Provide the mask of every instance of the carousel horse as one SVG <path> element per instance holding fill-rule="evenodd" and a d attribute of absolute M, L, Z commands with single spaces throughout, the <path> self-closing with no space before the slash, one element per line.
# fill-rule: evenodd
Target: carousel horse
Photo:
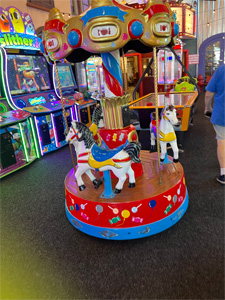
<path fill-rule="evenodd" d="M 135 179 L 134 172 L 131 166 L 132 161 L 136 163 L 140 163 L 139 155 L 141 148 L 140 143 L 131 142 L 116 148 L 117 149 L 103 149 L 98 146 L 95 142 L 92 132 L 87 126 L 80 122 L 72 121 L 72 124 L 66 137 L 66 141 L 74 145 L 77 156 L 77 167 L 75 175 L 80 192 L 86 188 L 82 179 L 82 174 L 86 173 L 90 180 L 93 182 L 94 186 L 98 186 L 98 181 L 94 175 L 92 174 L 91 170 L 97 170 L 103 172 L 107 170 L 111 170 L 115 175 L 118 179 L 114 192 L 117 194 L 121 192 L 124 183 L 126 179 L 126 173 L 129 177 L 129 188 L 135 187 Z"/>
<path fill-rule="evenodd" d="M 173 151 L 173 162 L 177 163 L 179 160 L 179 155 L 178 157 L 179 150 L 177 144 L 177 140 L 175 132 L 173 125 L 177 125 L 178 124 L 178 120 L 176 114 L 176 110 L 174 106 L 172 105 L 168 105 L 170 106 L 166 106 L 162 112 L 162 116 L 160 120 L 159 129 L 159 140 L 161 151 L 160 158 L 161 162 L 163 162 L 165 158 L 165 156 L 167 152 L 167 143 L 170 143 L 171 147 Z M 152 113 L 151 116 L 150 130 L 151 146 L 152 151 L 155 147 L 155 142 L 157 137 L 156 126 L 155 113 Z"/>

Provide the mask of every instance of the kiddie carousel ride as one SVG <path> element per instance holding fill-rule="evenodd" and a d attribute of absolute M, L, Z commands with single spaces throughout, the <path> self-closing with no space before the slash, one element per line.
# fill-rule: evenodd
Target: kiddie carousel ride
<path fill-rule="evenodd" d="M 120 54 L 132 49 L 138 52 L 149 52 L 153 50 L 156 61 L 156 49 L 175 43 L 179 30 L 170 7 L 161 1 L 148 1 L 144 10 L 134 9 L 120 4 L 113 0 L 93 0 L 89 8 L 83 13 L 66 21 L 57 9 L 51 9 L 43 34 L 43 50 L 53 62 L 65 58 L 71 62 L 85 60 L 93 54 L 101 56 L 103 63 L 103 67 L 105 87 L 105 97 L 101 99 L 101 109 L 103 113 L 104 127 L 98 128 L 98 121 L 89 128 L 83 124 L 75 121 L 67 132 L 67 141 L 76 148 L 77 164 L 67 175 L 65 180 L 66 208 L 67 218 L 76 228 L 85 233 L 96 237 L 108 239 L 121 240 L 146 237 L 160 232 L 170 227 L 180 220 L 188 206 L 188 196 L 183 169 L 175 153 L 173 162 L 170 157 L 164 158 L 165 153 L 159 153 L 159 127 L 158 106 L 156 100 L 156 117 L 158 154 L 140 150 L 137 133 L 134 126 L 130 125 L 128 100 L 129 96 L 123 88 L 123 80 L 120 65 Z M 174 107 L 168 104 L 164 112 L 165 126 L 164 137 L 176 137 L 174 133 L 168 132 L 171 128 L 165 124 L 172 120 L 177 121 Z M 157 70 L 155 66 L 155 86 L 157 86 Z M 128 175 L 130 184 L 125 184 Z M 97 135 L 99 143 L 94 143 Z"/>

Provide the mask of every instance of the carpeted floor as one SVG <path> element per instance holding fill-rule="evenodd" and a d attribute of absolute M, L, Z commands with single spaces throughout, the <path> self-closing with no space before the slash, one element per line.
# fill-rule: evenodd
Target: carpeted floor
<path fill-rule="evenodd" d="M 216 144 L 215 135 L 210 121 L 203 116 L 203 94 L 197 102 L 197 110 L 194 117 L 194 121 L 185 138 L 184 152 L 180 154 L 180 160 L 184 168 L 190 203 L 186 214 L 177 224 L 166 231 L 148 238 L 128 241 L 114 241 L 97 239 L 79 232 L 68 221 L 65 213 L 64 202 L 64 178 L 72 167 L 70 152 L 67 146 L 57 151 L 50 153 L 29 166 L 2 179 L 1 190 L 1 299 L 113 299 L 224 299 L 224 187 L 214 179 L 220 173 L 216 155 Z M 149 132 L 145 131 L 146 136 L 142 139 L 144 148 L 148 147 Z"/>

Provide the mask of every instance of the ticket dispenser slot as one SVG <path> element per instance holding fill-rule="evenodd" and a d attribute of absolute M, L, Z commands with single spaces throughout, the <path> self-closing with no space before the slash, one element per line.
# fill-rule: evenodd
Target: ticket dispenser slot
<path fill-rule="evenodd" d="M 59 115 L 54 117 L 54 122 L 56 130 L 56 131 L 58 142 L 64 141 L 65 139 L 64 129 L 63 116 L 61 115 Z"/>
<path fill-rule="evenodd" d="M 80 118 L 82 123 L 84 124 L 88 124 L 89 122 L 88 112 L 88 108 L 86 107 L 81 109 L 80 110 Z"/>

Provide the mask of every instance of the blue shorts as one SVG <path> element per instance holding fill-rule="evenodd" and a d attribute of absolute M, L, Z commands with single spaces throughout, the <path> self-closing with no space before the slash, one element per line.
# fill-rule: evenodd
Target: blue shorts
<path fill-rule="evenodd" d="M 221 126 L 219 125 L 213 124 L 214 130 L 215 128 L 216 135 L 216 139 L 220 140 L 224 140 L 225 138 L 225 126 Z"/>

